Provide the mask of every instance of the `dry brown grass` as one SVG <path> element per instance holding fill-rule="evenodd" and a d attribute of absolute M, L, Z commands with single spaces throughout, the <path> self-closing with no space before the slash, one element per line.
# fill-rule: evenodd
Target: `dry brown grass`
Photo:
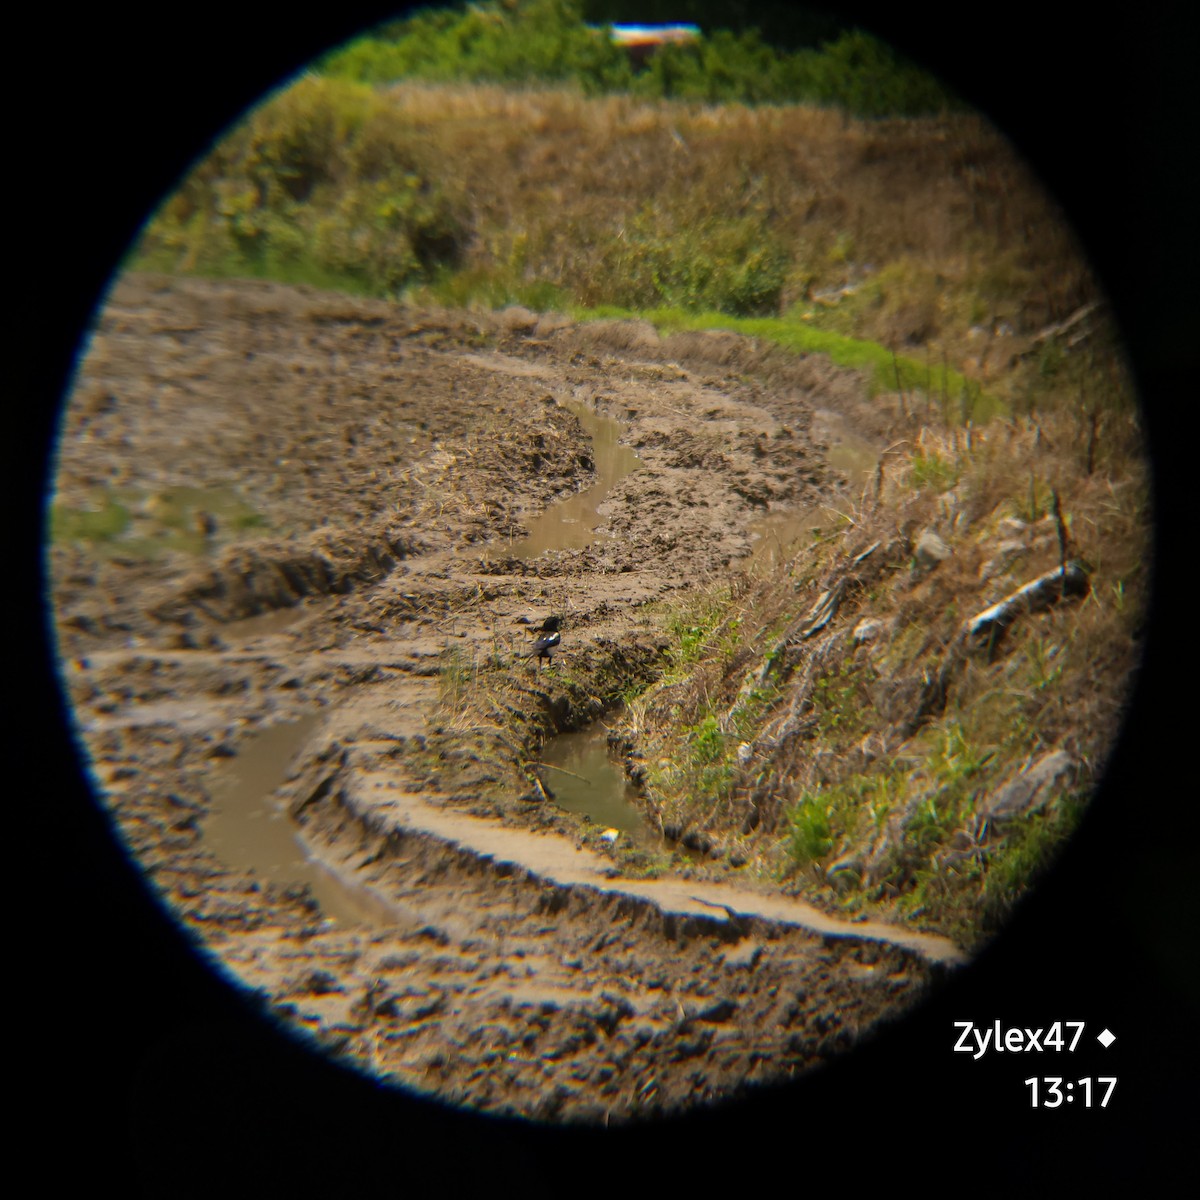
<path fill-rule="evenodd" d="M 1077 378 L 1060 345 L 1037 336 L 1101 296 L 1066 224 L 1007 142 L 982 117 L 970 115 L 865 122 L 804 105 L 755 108 L 582 95 L 572 90 L 404 83 L 381 92 L 330 79 L 303 79 L 257 113 L 198 170 L 151 224 L 143 246 L 144 266 L 223 273 L 265 272 L 289 280 L 407 294 L 422 304 L 653 309 L 781 316 L 791 331 L 845 335 L 908 358 L 908 383 L 923 358 L 929 389 L 950 407 L 961 406 L 959 381 L 941 398 L 937 384 L 946 366 L 1019 413 L 1042 407 L 1057 389 L 1083 409 L 1129 391 L 1120 384 L 1076 396 Z M 1089 347 L 1093 382 L 1121 369 L 1101 313 Z"/>
<path fill-rule="evenodd" d="M 1067 229 L 1008 144 L 982 118 L 968 116 L 875 122 L 848 121 L 833 111 L 809 107 L 709 106 L 617 96 L 587 98 L 570 91 L 404 84 L 388 91 L 399 123 L 441 182 L 471 209 L 475 236 L 469 251 L 472 262 L 494 266 L 508 258 L 523 278 L 557 280 L 585 303 L 612 302 L 612 269 L 602 252 L 648 206 L 667 224 L 761 213 L 795 259 L 791 299 L 801 299 L 807 287 L 835 284 L 902 258 L 945 286 L 978 284 L 1006 302 L 1006 292 L 1020 292 L 1019 311 L 1001 313 L 1031 332 L 1080 303 L 1090 284 Z"/>

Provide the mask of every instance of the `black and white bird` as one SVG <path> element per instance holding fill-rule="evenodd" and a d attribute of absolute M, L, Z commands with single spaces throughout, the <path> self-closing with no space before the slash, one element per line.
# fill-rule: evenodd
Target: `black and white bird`
<path fill-rule="evenodd" d="M 540 669 L 542 659 L 552 663 L 552 654 L 561 645 L 561 634 L 555 631 L 543 635 L 535 641 L 531 649 L 526 653 L 524 657 L 535 657 L 539 660 L 538 664 Z"/>

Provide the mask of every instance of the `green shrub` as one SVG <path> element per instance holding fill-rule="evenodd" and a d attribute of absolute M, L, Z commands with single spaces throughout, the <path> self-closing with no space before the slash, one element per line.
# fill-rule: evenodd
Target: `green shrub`
<path fill-rule="evenodd" d="M 713 213 L 697 217 L 682 207 L 673 211 L 658 204 L 647 204 L 627 226 L 623 238 L 613 238 L 602 254 L 602 267 L 613 303 L 633 308 L 674 307 L 687 311 L 714 310 L 748 317 L 777 311 L 789 264 L 786 251 L 763 217 L 756 215 L 742 217 Z"/>
<path fill-rule="evenodd" d="M 913 116 L 940 112 L 960 106 L 960 102 L 933 76 L 897 54 L 885 43 L 859 30 L 852 30 L 822 47 L 820 53 L 804 56 L 797 65 L 800 88 L 805 91 L 805 98 L 839 106 L 860 117 Z"/>
<path fill-rule="evenodd" d="M 934 451 L 925 452 L 919 451 L 911 458 L 909 479 L 912 487 L 918 491 L 928 489 L 938 493 L 946 492 L 956 484 L 960 476 L 960 469 L 947 458 Z"/>
<path fill-rule="evenodd" d="M 581 0 L 519 0 L 515 3 L 474 3 L 464 11 L 424 10 L 328 53 L 316 68 L 331 78 L 381 85 L 405 78 L 444 81 L 515 83 L 573 83 L 586 93 L 629 92 L 646 97 L 747 104 L 809 102 L 842 106 L 856 115 L 870 117 L 933 113 L 957 106 L 955 98 L 934 78 L 866 33 L 854 29 L 823 45 L 789 52 L 765 44 L 757 31 L 712 30 L 696 41 L 663 46 L 636 73 L 623 49 L 614 44 L 603 29 L 583 23 Z"/>
<path fill-rule="evenodd" d="M 456 263 L 466 235 L 465 220 L 418 156 L 408 129 L 395 111 L 369 87 L 310 75 L 281 91 L 255 111 L 204 159 L 145 229 L 137 255 L 145 265 L 220 274 L 242 273 L 339 286 L 376 294 L 393 294 Z"/>
<path fill-rule="evenodd" d="M 512 83 L 573 81 L 588 93 L 623 89 L 631 83 L 632 72 L 627 55 L 601 31 L 584 25 L 579 0 L 525 0 L 513 6 L 473 5 L 465 12 L 426 11 L 325 55 L 317 69 L 331 77 L 378 84 L 409 77 L 431 80 Z"/>
<path fill-rule="evenodd" d="M 830 852 L 833 844 L 829 810 L 820 792 L 804 794 L 796 805 L 787 812 L 789 853 L 796 865 L 804 867 L 823 858 Z"/>

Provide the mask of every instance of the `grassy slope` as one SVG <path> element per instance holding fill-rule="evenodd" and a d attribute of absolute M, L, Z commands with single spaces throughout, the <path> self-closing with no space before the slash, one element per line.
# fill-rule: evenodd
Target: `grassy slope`
<path fill-rule="evenodd" d="M 809 348 L 820 335 L 844 358 L 869 359 L 881 384 L 891 387 L 893 350 L 915 380 L 954 371 L 1011 408 L 1026 409 L 1053 394 L 1062 364 L 1036 334 L 1099 295 L 1065 227 L 1001 138 L 977 117 L 964 114 L 929 119 L 859 122 L 819 108 L 716 106 L 581 95 L 568 89 L 511 91 L 496 87 L 405 84 L 383 91 L 339 80 L 306 76 L 258 111 L 205 161 L 151 223 L 133 261 L 159 269 L 246 274 L 461 304 L 679 310 L 782 320 L 769 334 Z"/>
<path fill-rule="evenodd" d="M 1077 429 L 1052 417 L 1045 421 L 1001 420 L 970 436 L 909 424 L 912 446 L 885 457 L 881 478 L 826 528 L 789 546 L 775 569 L 757 569 L 666 617 L 674 636 L 673 666 L 659 682 L 630 699 L 625 729 L 643 761 L 649 803 L 665 825 L 701 834 L 732 860 L 838 911 L 882 913 L 948 932 L 970 945 L 992 932 L 1074 826 L 1098 777 L 1120 722 L 1125 693 L 1139 656 L 1139 626 L 1147 591 L 1148 487 L 1130 444 L 1120 448 L 1115 430 L 1103 465 L 1089 473 Z M 954 660 L 953 646 L 964 621 L 1061 562 L 1053 498 L 1057 492 L 1067 531 L 1069 552 L 1090 570 L 1089 594 L 1019 618 L 1004 636 Z M 1004 822 L 984 822 L 989 800 L 1031 762 L 1057 749 L 1072 755 L 1076 771 L 1048 797 L 1044 810 Z M 832 586 L 850 577 L 834 620 L 809 639 L 801 636 L 806 620 Z M 951 555 L 936 567 L 922 568 L 914 547 L 925 530 L 942 536 Z M 944 700 L 920 713 L 925 688 L 950 662 Z M 872 640 L 858 641 L 854 631 L 865 621 L 878 623 Z M 859 570 L 849 564 L 873 543 L 877 548 Z"/>
<path fill-rule="evenodd" d="M 703 832 L 736 860 L 850 911 L 877 907 L 975 939 L 992 927 L 1071 824 L 1103 761 L 1137 655 L 1137 625 L 1146 594 L 1146 477 L 1132 395 L 1113 337 L 1099 318 L 1084 341 L 1038 335 L 1100 295 L 1067 230 L 1003 141 L 975 116 L 863 123 L 824 109 L 688 105 L 573 92 L 406 84 L 385 91 L 308 77 L 258 112 L 196 172 L 150 224 L 134 263 L 175 270 L 266 275 L 439 303 L 571 308 L 578 316 L 639 313 L 664 328 L 722 326 L 864 369 L 878 403 L 895 411 L 896 441 L 874 494 L 772 573 L 662 617 L 678 641 L 674 665 L 661 682 L 631 697 L 630 731 L 646 762 L 648 799 L 666 823 Z M 1058 494 L 1073 545 L 1093 569 L 1090 595 L 1020 621 L 990 655 L 971 656 L 955 674 L 943 707 L 909 728 L 919 682 L 938 670 L 962 620 L 1058 561 L 1051 492 Z M 1074 783 L 1039 814 L 996 829 L 978 821 L 987 797 L 1032 756 L 1066 747 L 1080 764 Z M 799 652 L 778 645 L 856 553 L 876 539 L 892 549 L 868 583 L 848 592 L 836 622 Z M 927 574 L 913 570 L 913 542 L 927 528 L 945 539 L 952 558 Z M 857 648 L 846 634 L 864 616 L 885 622 L 882 641 Z M 983 571 L 1005 540 L 1024 543 L 998 571 Z"/>

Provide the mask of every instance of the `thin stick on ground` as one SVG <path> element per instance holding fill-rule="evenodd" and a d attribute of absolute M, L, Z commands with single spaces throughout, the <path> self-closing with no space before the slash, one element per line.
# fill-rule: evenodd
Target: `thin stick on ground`
<path fill-rule="evenodd" d="M 553 770 L 572 777 L 585 783 L 592 787 L 593 781 L 583 776 L 564 768 L 543 762 L 538 762 L 531 765 L 539 769 L 543 768 Z"/>

